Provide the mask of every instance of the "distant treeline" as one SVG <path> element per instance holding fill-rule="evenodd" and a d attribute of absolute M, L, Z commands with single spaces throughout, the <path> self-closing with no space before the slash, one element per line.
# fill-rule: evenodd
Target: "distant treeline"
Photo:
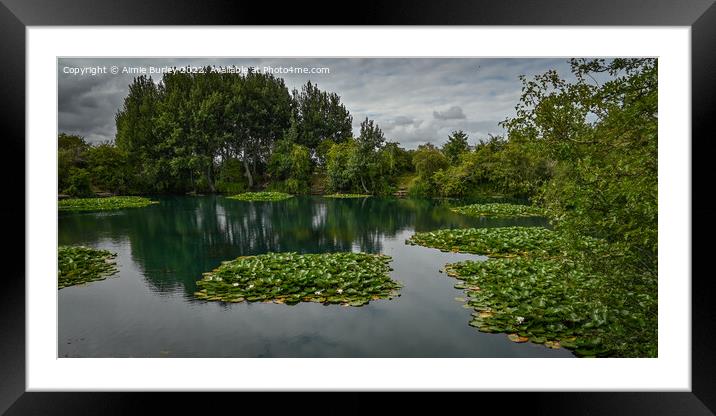
<path fill-rule="evenodd" d="M 129 87 L 129 92 L 115 118 L 117 130 L 115 141 L 91 146 L 81 137 L 63 134 L 59 138 L 59 192 L 77 196 L 88 196 L 97 191 L 125 194 L 208 192 L 234 193 L 257 188 L 266 188 L 294 193 L 307 193 L 312 183 L 328 192 L 351 192 L 389 194 L 402 187 L 415 196 L 469 196 L 488 192 L 527 197 L 550 174 L 546 160 L 534 157 L 500 137 L 491 137 L 471 146 L 464 131 L 454 131 L 441 148 L 426 143 L 415 150 L 406 150 L 395 142 L 387 141 L 379 125 L 367 118 L 360 124 L 360 135 L 353 137 L 351 115 L 335 93 L 323 92 L 310 81 L 299 90 L 289 91 L 280 77 L 254 72 L 243 75 L 214 72 L 208 67 L 204 73 L 166 73 L 159 84 L 141 75 Z"/>

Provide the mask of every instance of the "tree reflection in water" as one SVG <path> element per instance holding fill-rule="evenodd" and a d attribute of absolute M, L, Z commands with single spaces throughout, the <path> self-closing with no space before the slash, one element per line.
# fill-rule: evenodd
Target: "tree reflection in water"
<path fill-rule="evenodd" d="M 99 213 L 59 214 L 59 244 L 91 244 L 101 239 L 129 240 L 132 260 L 138 264 L 152 289 L 158 292 L 173 292 L 180 289 L 189 295 L 196 290 L 195 284 L 203 272 L 213 269 L 222 261 L 242 256 L 270 252 L 293 251 L 301 253 L 313 253 L 345 251 L 381 252 L 383 239 L 393 238 L 403 230 L 427 231 L 444 228 L 516 225 L 515 220 L 491 220 L 468 217 L 450 212 L 449 207 L 465 201 L 447 201 L 382 198 L 335 199 L 301 196 L 278 202 L 247 202 L 231 200 L 220 196 L 197 197 L 160 197 L 160 204 L 146 208 Z M 519 219 L 521 225 L 544 225 L 544 219 Z"/>

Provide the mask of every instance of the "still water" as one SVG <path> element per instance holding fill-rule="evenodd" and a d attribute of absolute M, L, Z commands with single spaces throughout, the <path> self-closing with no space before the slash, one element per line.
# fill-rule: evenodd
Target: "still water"
<path fill-rule="evenodd" d="M 59 245 L 84 245 L 116 252 L 119 273 L 105 280 L 58 290 L 59 320 L 58 357 L 571 357 L 569 350 L 552 350 L 530 343 L 519 344 L 509 341 L 504 334 L 484 334 L 469 326 L 471 311 L 454 299 L 465 295 L 453 287 L 458 281 L 438 272 L 446 263 L 485 257 L 455 253 L 404 244 L 413 232 L 462 227 L 486 227 L 541 224 L 541 219 L 488 220 L 463 216 L 449 211 L 450 202 L 386 198 L 332 199 L 305 196 L 279 202 L 241 202 L 219 196 L 158 198 L 160 204 L 144 208 L 98 213 L 60 213 L 59 218 Z M 303 302 L 295 306 L 257 303 L 228 304 L 193 300 L 194 283 L 223 260 L 268 252 L 293 251 L 301 253 L 356 251 L 386 254 L 393 257 L 391 277 L 403 283 L 400 296 L 391 300 L 378 300 L 357 308 Z"/>

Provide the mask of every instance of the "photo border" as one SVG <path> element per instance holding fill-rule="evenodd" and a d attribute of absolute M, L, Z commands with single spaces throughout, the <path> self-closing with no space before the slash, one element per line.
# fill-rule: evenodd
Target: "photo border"
<path fill-rule="evenodd" d="M 4 288 L 0 297 L 0 326 L 4 336 L 0 348 L 0 413 L 8 409 L 10 414 L 43 413 L 122 413 L 143 408 L 140 397 L 147 400 L 149 395 L 138 393 L 25 393 L 25 297 L 25 264 L 16 260 L 25 257 L 25 176 L 25 156 L 25 26 L 66 25 L 178 25 L 265 24 L 266 15 L 275 20 L 269 23 L 316 24 L 317 17 L 302 3 L 282 5 L 238 2 L 216 4 L 188 0 L 143 2 L 133 0 L 120 2 L 2 0 L 0 7 L 0 43 L 3 53 L 0 71 L 2 96 L 9 105 L 0 114 L 0 125 L 12 159 L 2 166 L 6 178 L 24 178 L 4 185 L 5 196 L 11 196 L 1 208 L 7 218 L 24 218 L 9 224 L 14 244 L 5 249 L 5 258 L 9 259 Z M 580 0 L 566 3 L 554 0 L 538 2 L 492 1 L 486 2 L 395 2 L 388 4 L 368 2 L 334 23 L 385 25 L 425 24 L 436 25 L 590 25 L 691 26 L 692 37 L 692 190 L 711 185 L 714 174 L 696 161 L 709 155 L 705 145 L 713 134 L 712 117 L 716 94 L 716 10 L 713 1 L 654 1 L 647 11 L 642 1 L 599 2 Z M 480 393 L 483 404 L 487 394 L 504 404 L 521 401 L 529 402 L 531 410 L 540 409 L 551 414 L 575 414 L 579 410 L 602 414 L 712 414 L 716 406 L 716 363 L 710 336 L 716 332 L 716 317 L 712 303 L 710 274 L 696 275 L 692 280 L 692 393 Z M 705 258 L 709 244 L 696 244 L 699 235 L 704 237 L 714 229 L 712 218 L 706 218 L 715 211 L 704 207 L 707 196 L 692 193 L 692 221 L 699 220 L 699 228 L 693 232 L 693 258 Z M 348 407 L 367 407 L 371 401 L 354 398 L 346 400 Z M 182 406 L 187 400 L 169 399 L 162 393 L 162 402 Z M 214 403 L 232 403 L 228 395 L 221 395 Z M 17 203 L 18 195 L 23 195 L 22 203 Z"/>

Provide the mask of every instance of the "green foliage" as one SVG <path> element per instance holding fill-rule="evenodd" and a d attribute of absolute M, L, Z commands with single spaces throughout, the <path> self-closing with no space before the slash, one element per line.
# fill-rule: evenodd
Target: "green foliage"
<path fill-rule="evenodd" d="M 408 186 L 407 192 L 409 196 L 414 198 L 430 196 L 434 194 L 434 188 L 432 182 L 429 180 L 419 176 L 415 176 L 411 181 Z"/>
<path fill-rule="evenodd" d="M 139 208 L 159 203 L 148 198 L 135 196 L 113 196 L 115 197 L 97 198 L 71 198 L 58 201 L 58 207 L 60 211 L 100 211 L 130 208 Z"/>
<path fill-rule="evenodd" d="M 73 170 L 86 168 L 86 153 L 90 146 L 82 137 L 74 135 L 68 135 L 61 132 L 58 136 L 58 192 L 64 192 L 70 185 L 71 180 L 77 181 L 77 178 L 71 178 L 73 175 Z M 74 186 L 80 185 L 80 190 L 82 186 L 80 183 Z"/>
<path fill-rule="evenodd" d="M 544 216 L 545 214 L 544 210 L 538 207 L 504 203 L 489 203 L 487 204 L 475 204 L 451 208 L 451 210 L 458 213 L 472 216 L 476 216 L 500 218 Z"/>
<path fill-rule="evenodd" d="M 361 133 L 358 138 L 346 140 L 331 147 L 326 156 L 326 165 L 327 185 L 329 192 L 383 195 L 391 194 L 393 188 L 391 182 L 395 181 L 395 176 L 404 168 L 406 151 L 399 148 L 396 143 L 386 143 L 383 132 L 373 121 L 366 118 L 361 124 Z"/>
<path fill-rule="evenodd" d="M 413 170 L 412 159 L 410 152 L 400 147 L 398 143 L 394 142 L 385 142 L 378 152 L 378 156 L 382 176 L 389 176 L 391 179 L 397 176 Z"/>
<path fill-rule="evenodd" d="M 91 179 L 89 174 L 86 169 L 71 167 L 66 179 L 67 186 L 64 190 L 65 193 L 71 196 L 80 198 L 92 196 L 93 194 L 91 187 Z"/>
<path fill-rule="evenodd" d="M 280 201 L 294 197 L 292 195 L 281 192 L 276 192 L 269 191 L 265 192 L 248 192 L 235 195 L 226 198 L 242 201 Z"/>
<path fill-rule="evenodd" d="M 540 198 L 558 228 L 568 233 L 594 235 L 625 246 L 625 251 L 638 254 L 633 258 L 648 272 L 657 274 L 657 142 L 657 60 L 652 58 L 601 60 L 572 59 L 571 64 L 576 82 L 566 82 L 553 70 L 531 80 L 523 79 L 523 94 L 515 117 L 502 123 L 511 136 L 523 140 L 555 162 L 555 177 L 543 187 Z M 609 80 L 600 84 L 594 80 L 597 74 L 608 74 Z"/>
<path fill-rule="evenodd" d="M 136 177 L 131 181 L 136 182 L 141 191 L 156 190 L 154 184 L 159 182 L 159 168 L 164 166 L 160 157 L 163 150 L 155 133 L 159 96 L 157 87 L 151 78 L 140 76 L 129 85 L 129 92 L 121 107 L 115 116 L 116 132 L 115 143 L 120 149 L 127 153 L 132 168 L 131 172 Z"/>
<path fill-rule="evenodd" d="M 202 73 L 189 73 L 173 72 L 164 74 L 161 83 L 157 86 L 149 79 L 141 77 L 134 80 L 123 106 L 117 114 L 117 145 L 130 155 L 130 162 L 140 181 L 141 190 L 149 192 L 181 192 L 203 190 L 216 191 L 216 160 L 241 159 L 249 187 L 253 186 L 256 177 L 262 174 L 274 142 L 281 138 L 290 125 L 294 103 L 282 79 L 266 74 L 251 72 L 245 75 L 225 74 L 208 68 Z M 221 179 L 223 190 L 235 189 L 239 180 Z"/>
<path fill-rule="evenodd" d="M 435 196 L 446 197 L 460 197 L 465 196 L 469 189 L 469 183 L 465 180 L 468 174 L 463 166 L 451 166 L 447 168 L 439 170 L 432 175 L 431 182 L 433 186 L 431 193 Z"/>
<path fill-rule="evenodd" d="M 303 302 L 317 302 L 327 304 L 341 304 L 347 306 L 361 306 L 375 300 L 397 296 L 400 285 L 389 277 L 391 258 L 387 255 L 345 252 L 341 253 L 308 254 L 286 253 L 271 253 L 255 256 L 246 256 L 225 262 L 211 272 L 205 273 L 203 279 L 196 283 L 202 289 L 195 293 L 196 298 L 217 301 L 231 302 L 256 301 L 292 304 Z"/>
<path fill-rule="evenodd" d="M 427 143 L 419 146 L 413 155 L 413 164 L 418 177 L 413 181 L 408 190 L 409 195 L 414 196 L 436 196 L 438 187 L 436 180 L 445 178 L 443 174 L 439 174 L 436 179 L 435 173 L 447 168 L 449 164 L 448 160 L 441 151 L 431 144 Z"/>
<path fill-rule="evenodd" d="M 237 159 L 231 158 L 221 162 L 216 185 L 216 190 L 221 193 L 228 194 L 244 193 L 247 189 L 246 178 L 244 174 L 244 167 L 241 161 Z"/>
<path fill-rule="evenodd" d="M 99 280 L 103 280 L 107 277 L 118 272 L 115 263 L 112 259 L 117 255 L 106 250 L 101 250 L 80 246 L 60 246 L 58 249 L 58 289 Z"/>
<path fill-rule="evenodd" d="M 318 154 L 317 150 L 322 142 L 328 140 L 334 143 L 340 143 L 352 137 L 352 117 L 344 105 L 340 103 L 340 98 L 337 94 L 321 91 L 317 86 L 309 81 L 300 91 L 294 90 L 293 95 L 296 111 L 296 123 L 297 135 L 296 142 L 308 148 L 313 155 Z"/>
<path fill-rule="evenodd" d="M 413 165 L 414 163 L 416 173 L 421 177 L 426 179 L 431 178 L 434 173 L 440 170 L 448 167 L 449 163 L 448 159 L 444 156 L 442 152 L 433 145 L 429 143 L 419 146 L 413 157 Z"/>
<path fill-rule="evenodd" d="M 131 169 L 129 162 L 127 153 L 119 148 L 109 143 L 104 143 L 97 146 L 90 147 L 87 151 L 86 156 L 88 168 L 94 186 L 101 190 L 114 193 L 125 193 L 130 190 L 132 177 L 130 175 Z"/>
<path fill-rule="evenodd" d="M 452 132 L 447 141 L 442 148 L 442 152 L 451 164 L 459 163 L 461 155 L 469 151 L 468 136 L 465 132 L 460 130 Z"/>
<path fill-rule="evenodd" d="M 309 189 L 309 183 L 311 178 L 312 166 L 311 156 L 307 147 L 285 140 L 277 141 L 268 164 L 268 171 L 277 189 L 281 189 L 291 193 L 306 193 Z"/>

